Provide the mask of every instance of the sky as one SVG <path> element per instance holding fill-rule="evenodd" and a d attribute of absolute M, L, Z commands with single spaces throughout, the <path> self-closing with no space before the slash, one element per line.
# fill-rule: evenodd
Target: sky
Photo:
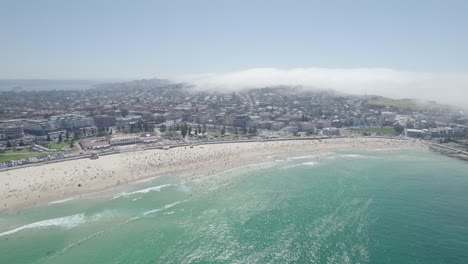
<path fill-rule="evenodd" d="M 166 78 L 189 81 L 191 76 L 201 84 L 222 85 L 228 80 L 232 89 L 232 76 L 237 76 L 253 83 L 289 84 L 291 78 L 308 80 L 308 86 L 324 85 L 346 90 L 344 75 L 356 86 L 367 82 L 379 86 L 379 81 L 365 79 L 377 72 L 382 73 L 378 78 L 403 78 L 399 80 L 387 79 L 381 81 L 386 91 L 393 88 L 388 83 L 406 82 L 403 87 L 426 84 L 427 80 L 449 81 L 454 93 L 467 90 L 468 56 L 468 1 L 398 0 L 387 1 L 363 0 L 322 1 L 306 0 L 263 1 L 185 0 L 149 1 L 93 0 L 67 1 L 63 0 L 0 0 L 0 79 L 113 79 Z M 323 76 L 308 76 L 321 73 L 329 79 L 324 83 Z M 278 82 L 274 77 L 278 75 L 282 76 Z M 443 89 L 439 83 L 434 89 Z M 369 90 L 365 87 L 351 89 Z"/>

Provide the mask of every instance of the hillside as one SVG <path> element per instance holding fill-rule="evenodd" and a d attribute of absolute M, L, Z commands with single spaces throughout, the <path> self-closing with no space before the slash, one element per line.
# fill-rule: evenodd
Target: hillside
<path fill-rule="evenodd" d="M 430 102 L 423 102 L 413 99 L 393 99 L 380 96 L 372 96 L 365 99 L 363 103 L 371 107 L 382 108 L 387 106 L 401 110 L 412 111 L 422 111 L 427 110 L 432 111 L 436 110 L 441 111 L 448 110 L 452 109 L 452 106 L 437 103 L 432 101 Z"/>

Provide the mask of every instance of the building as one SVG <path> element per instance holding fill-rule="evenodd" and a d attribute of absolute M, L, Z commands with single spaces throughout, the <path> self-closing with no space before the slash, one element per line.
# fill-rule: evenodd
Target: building
<path fill-rule="evenodd" d="M 332 127 L 325 127 L 327 128 L 323 128 L 322 133 L 323 131 L 323 135 L 332 136 L 339 136 L 340 134 L 340 132 L 338 128 Z"/>
<path fill-rule="evenodd" d="M 381 115 L 385 120 L 394 121 L 396 116 L 395 113 L 387 111 L 383 111 L 382 113 L 381 111 Z"/>
<path fill-rule="evenodd" d="M 56 130 L 56 126 L 55 122 L 48 120 L 43 119 L 39 119 L 37 120 L 26 120 L 25 119 L 23 128 L 24 132 L 30 134 L 38 136 L 42 136 L 46 135 L 50 132 Z"/>
<path fill-rule="evenodd" d="M 251 120 L 249 115 L 236 115 L 235 119 L 233 121 L 233 126 L 236 127 L 240 127 L 244 128 L 247 127 L 247 122 Z"/>
<path fill-rule="evenodd" d="M 60 116 L 55 116 L 51 119 L 55 121 L 56 127 L 61 128 L 67 129 L 71 129 L 87 127 L 94 126 L 94 121 L 92 117 L 87 117 L 80 115 L 72 114 L 69 114 Z"/>
<path fill-rule="evenodd" d="M 148 144 L 148 143 L 152 143 L 157 142 L 161 140 L 161 137 L 158 135 L 151 135 L 149 134 L 143 137 L 141 137 L 142 142 Z"/>
<path fill-rule="evenodd" d="M 142 120 L 142 116 L 136 115 L 128 115 L 125 117 L 117 117 L 116 119 L 116 123 L 121 124 L 127 124 L 135 122 Z"/>
<path fill-rule="evenodd" d="M 260 121 L 259 123 L 258 121 L 257 127 L 260 129 L 266 129 L 270 130 L 271 128 L 271 124 L 272 126 L 273 121 Z"/>
<path fill-rule="evenodd" d="M 316 122 L 316 128 L 320 129 L 330 127 L 332 126 L 332 124 L 331 120 L 320 120 Z"/>
<path fill-rule="evenodd" d="M 271 129 L 274 130 L 278 130 L 285 126 L 286 125 L 282 122 L 275 122 L 271 124 Z"/>
<path fill-rule="evenodd" d="M 99 137 L 97 138 L 91 138 L 81 139 L 79 142 L 79 143 L 83 149 L 87 150 L 90 149 L 99 149 L 106 148 L 111 146 L 108 140 L 104 137 Z"/>
<path fill-rule="evenodd" d="M 261 118 L 260 116 L 250 116 L 250 119 L 246 121 L 246 127 L 252 128 L 254 127 L 258 127 L 258 123 L 260 122 Z"/>
<path fill-rule="evenodd" d="M 121 137 L 116 137 L 110 138 L 109 142 L 111 146 L 115 146 L 124 145 L 134 144 L 141 143 L 142 141 L 140 137 L 136 136 L 125 136 Z"/>
<path fill-rule="evenodd" d="M 303 122 L 299 123 L 299 131 L 306 132 L 315 132 L 315 125 L 311 123 L 307 122 Z"/>
<path fill-rule="evenodd" d="M 0 126 L 0 140 L 4 140 L 17 139 L 22 138 L 24 135 L 23 130 L 23 126 L 19 123 L 12 123 L 8 122 L 10 123 L 1 123 Z"/>
<path fill-rule="evenodd" d="M 172 131 L 170 134 L 170 139 L 175 140 L 181 140 L 182 138 L 181 134 L 180 133 L 176 131 Z"/>
<path fill-rule="evenodd" d="M 94 122 L 95 125 L 99 128 L 106 128 L 111 127 L 116 125 L 116 120 L 115 116 L 101 115 L 100 116 L 96 116 L 93 118 Z"/>
<path fill-rule="evenodd" d="M 299 127 L 295 125 L 290 125 L 292 126 L 288 126 L 281 128 L 281 131 L 286 131 L 292 133 L 297 133 L 299 131 Z"/>
<path fill-rule="evenodd" d="M 415 129 L 406 129 L 406 136 L 409 137 L 415 138 L 419 138 L 423 137 L 423 130 Z"/>

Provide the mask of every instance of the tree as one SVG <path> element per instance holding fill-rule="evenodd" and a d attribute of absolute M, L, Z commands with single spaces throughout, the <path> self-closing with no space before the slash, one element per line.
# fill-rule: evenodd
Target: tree
<path fill-rule="evenodd" d="M 167 126 L 163 124 L 163 125 L 160 126 L 160 130 L 161 132 L 165 132 L 167 130 Z"/>
<path fill-rule="evenodd" d="M 127 116 L 129 112 L 128 109 L 123 108 L 119 110 L 121 111 L 120 112 L 122 117 L 126 117 Z"/>
<path fill-rule="evenodd" d="M 58 140 L 59 144 L 60 143 L 63 141 L 62 134 L 63 133 L 59 133 Z"/>
<path fill-rule="evenodd" d="M 188 131 L 188 127 L 186 123 L 184 123 L 181 127 L 181 134 L 184 139 L 185 137 L 186 136 Z"/>
<path fill-rule="evenodd" d="M 225 135 L 226 129 L 224 125 L 221 129 L 221 135 Z"/>
<path fill-rule="evenodd" d="M 404 127 L 401 125 L 397 123 L 393 128 L 394 128 L 394 130 L 398 133 L 396 134 L 400 134 L 404 131 Z"/>
<path fill-rule="evenodd" d="M 12 146 L 12 145 L 11 141 L 7 141 L 6 147 L 9 148 L 13 147 Z"/>
<path fill-rule="evenodd" d="M 191 136 L 192 128 L 191 126 L 188 126 L 188 135 Z"/>
<path fill-rule="evenodd" d="M 25 146 L 25 144 L 23 140 L 20 140 L 19 145 L 21 146 Z"/>
<path fill-rule="evenodd" d="M 112 135 L 113 130 L 111 128 L 109 131 L 109 135 Z"/>
<path fill-rule="evenodd" d="M 68 130 L 67 129 L 65 136 L 67 140 L 70 138 L 70 134 Z"/>
<path fill-rule="evenodd" d="M 202 133 L 204 133 L 205 134 L 207 129 L 206 128 L 206 124 L 203 124 L 203 128 Z"/>
<path fill-rule="evenodd" d="M 70 143 L 70 149 L 72 149 L 74 145 L 74 140 L 71 140 Z"/>
<path fill-rule="evenodd" d="M 47 141 L 50 142 L 51 140 L 51 138 L 49 134 L 47 134 Z"/>

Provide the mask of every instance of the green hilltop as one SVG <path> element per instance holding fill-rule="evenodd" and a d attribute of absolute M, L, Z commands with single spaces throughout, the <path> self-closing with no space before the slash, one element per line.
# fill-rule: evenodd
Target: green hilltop
<path fill-rule="evenodd" d="M 373 107 L 382 108 L 386 106 L 396 108 L 402 110 L 412 111 L 437 110 L 441 111 L 448 110 L 452 109 L 452 106 L 443 104 L 439 104 L 433 101 L 423 102 L 418 100 L 412 99 L 393 99 L 380 96 L 371 96 L 364 100 L 364 104 L 368 105 L 369 107 Z"/>

